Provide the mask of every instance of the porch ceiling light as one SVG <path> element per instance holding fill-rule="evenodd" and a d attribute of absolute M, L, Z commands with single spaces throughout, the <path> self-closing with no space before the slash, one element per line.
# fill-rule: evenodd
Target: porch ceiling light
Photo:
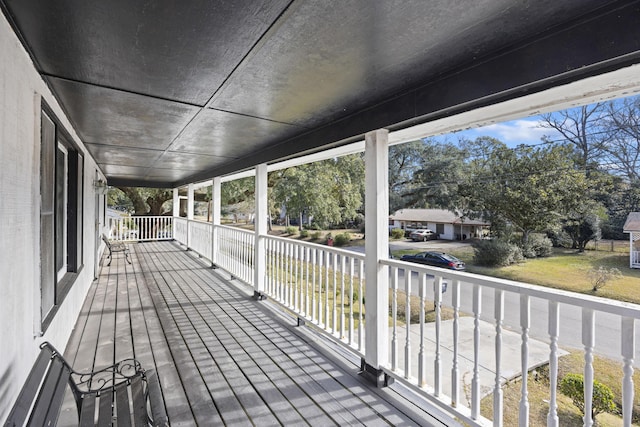
<path fill-rule="evenodd" d="M 103 194 L 106 193 L 107 189 L 107 185 L 106 182 L 100 179 L 93 181 L 93 186 L 95 190 Z"/>

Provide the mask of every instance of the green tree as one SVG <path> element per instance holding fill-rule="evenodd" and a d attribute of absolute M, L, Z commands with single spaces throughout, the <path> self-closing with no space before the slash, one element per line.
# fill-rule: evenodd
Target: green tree
<path fill-rule="evenodd" d="M 601 235 L 601 216 L 606 216 L 603 207 L 592 200 L 587 200 L 576 209 L 568 213 L 562 222 L 563 224 L 562 229 L 569 235 L 572 240 L 572 247 L 583 253 L 588 242 L 600 239 Z"/>
<path fill-rule="evenodd" d="M 173 199 L 173 189 L 162 189 L 135 187 L 117 187 L 116 189 L 112 188 L 109 193 L 109 206 L 124 205 L 131 214 L 138 216 L 159 216 L 171 211 L 172 207 L 168 202 Z"/>
<path fill-rule="evenodd" d="M 428 207 L 455 208 L 459 207 L 458 192 L 459 181 L 464 177 L 463 164 L 464 152 L 453 143 L 438 143 L 428 139 L 391 147 L 389 162 L 390 197 L 390 208 L 391 212 L 404 207 L 414 207 L 421 208 Z"/>
<path fill-rule="evenodd" d="M 486 212 L 487 216 L 500 218 L 513 226 L 522 233 L 522 242 L 526 243 L 531 232 L 547 230 L 561 219 L 565 214 L 578 206 L 587 189 L 587 183 L 584 172 L 576 169 L 572 160 L 570 148 L 561 146 L 532 147 L 522 146 L 515 150 L 502 144 L 495 146 L 490 155 L 480 167 L 475 168 L 475 173 L 469 186 L 465 189 L 469 198 L 473 200 L 474 210 Z"/>
<path fill-rule="evenodd" d="M 247 177 L 231 181 L 221 183 L 221 213 L 226 216 L 230 215 L 234 217 L 234 222 L 238 222 L 238 215 L 250 216 L 255 210 L 255 177 Z"/>
<path fill-rule="evenodd" d="M 272 196 L 275 203 L 286 207 L 287 215 L 301 219 L 298 225 L 302 226 L 302 215 L 313 216 L 314 220 L 324 227 L 334 224 L 340 224 L 355 217 L 362 205 L 364 180 L 364 166 L 362 156 L 358 154 L 306 164 L 275 172 Z"/>
<path fill-rule="evenodd" d="M 425 146 L 422 140 L 421 140 L 394 145 L 389 148 L 389 207 L 390 213 L 394 212 L 411 204 L 405 200 L 406 194 L 411 194 L 416 192 L 420 184 L 415 181 L 414 174 L 418 170 L 425 155 Z"/>

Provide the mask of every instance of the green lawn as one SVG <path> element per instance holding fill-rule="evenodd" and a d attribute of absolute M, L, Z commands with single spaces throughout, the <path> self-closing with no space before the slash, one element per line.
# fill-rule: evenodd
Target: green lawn
<path fill-rule="evenodd" d="M 640 269 L 629 269 L 629 253 L 589 250 L 581 254 L 574 250 L 562 249 L 555 249 L 552 257 L 528 260 L 512 266 L 497 268 L 478 267 L 473 264 L 473 250 L 470 246 L 448 252 L 467 262 L 467 271 L 480 274 L 577 292 L 605 297 L 640 304 Z M 621 278 L 610 282 L 603 288 L 593 293 L 588 273 L 591 268 L 600 266 L 618 268 L 622 274 Z M 394 255 L 399 256 L 406 253 L 419 251 L 401 251 Z"/>

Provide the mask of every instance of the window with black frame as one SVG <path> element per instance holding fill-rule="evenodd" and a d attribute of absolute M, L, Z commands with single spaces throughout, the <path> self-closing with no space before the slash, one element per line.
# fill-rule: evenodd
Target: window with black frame
<path fill-rule="evenodd" d="M 55 315 L 56 310 L 72 286 L 83 263 L 82 227 L 83 223 L 82 207 L 83 193 L 84 158 L 79 150 L 47 107 L 43 104 L 41 118 L 40 192 L 41 198 L 40 222 L 41 288 L 41 330 L 44 331 Z"/>

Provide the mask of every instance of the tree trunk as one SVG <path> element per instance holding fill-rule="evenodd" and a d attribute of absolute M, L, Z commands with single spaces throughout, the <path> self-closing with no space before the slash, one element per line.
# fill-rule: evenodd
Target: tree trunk
<path fill-rule="evenodd" d="M 127 196 L 132 203 L 134 208 L 134 215 L 138 216 L 147 214 L 147 206 L 140 193 L 136 188 L 126 187 L 116 187 L 119 189 Z"/>

